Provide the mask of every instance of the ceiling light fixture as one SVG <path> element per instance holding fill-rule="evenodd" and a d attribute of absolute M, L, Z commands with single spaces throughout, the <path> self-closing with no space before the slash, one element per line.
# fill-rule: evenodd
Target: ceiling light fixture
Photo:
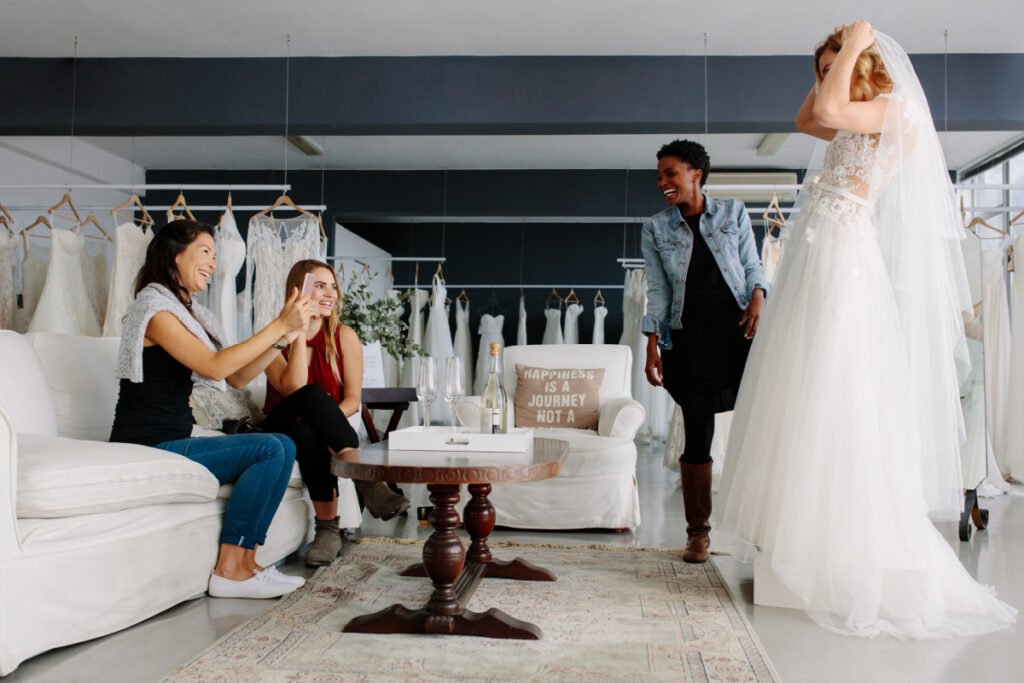
<path fill-rule="evenodd" d="M 774 156 L 781 147 L 790 137 L 790 133 L 770 133 L 765 135 L 757 147 L 757 155 L 762 157 L 769 156 Z"/>
<path fill-rule="evenodd" d="M 324 153 L 324 149 L 319 142 L 310 136 L 302 135 L 287 135 L 287 140 L 298 149 L 308 156 L 322 156 Z"/>

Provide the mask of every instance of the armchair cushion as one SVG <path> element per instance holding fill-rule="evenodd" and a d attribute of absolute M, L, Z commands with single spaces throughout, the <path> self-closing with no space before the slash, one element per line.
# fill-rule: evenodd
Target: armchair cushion
<path fill-rule="evenodd" d="M 645 410 L 642 404 L 630 398 L 622 398 L 610 399 L 601 406 L 598 428 L 599 436 L 634 438 L 645 418 Z"/>
<path fill-rule="evenodd" d="M 22 335 L 12 331 L 0 330 L 0 404 L 7 413 L 14 433 L 36 433 L 56 436 L 58 432 L 58 416 L 44 369 L 32 347 Z"/>
<path fill-rule="evenodd" d="M 564 428 L 593 429 L 597 426 L 600 406 L 599 391 L 605 371 L 599 368 L 541 368 L 516 364 L 517 383 L 513 400 L 515 407 L 515 425 L 519 427 L 536 428 Z"/>

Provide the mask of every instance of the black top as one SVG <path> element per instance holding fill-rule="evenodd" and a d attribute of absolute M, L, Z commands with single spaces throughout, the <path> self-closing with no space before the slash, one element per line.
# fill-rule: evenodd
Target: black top
<path fill-rule="evenodd" d="M 110 441 L 130 443 L 153 446 L 165 441 L 187 438 L 191 436 L 193 420 L 189 401 L 193 386 L 191 370 L 176 360 L 160 346 L 151 346 L 143 349 L 143 382 L 135 383 L 121 378 L 119 394 Z"/>
<path fill-rule="evenodd" d="M 692 253 L 686 276 L 686 286 L 684 300 L 684 312 L 690 292 L 703 291 L 730 291 L 722 275 L 719 267 L 700 229 L 701 213 L 693 216 L 685 216 L 684 219 L 694 235 Z"/>

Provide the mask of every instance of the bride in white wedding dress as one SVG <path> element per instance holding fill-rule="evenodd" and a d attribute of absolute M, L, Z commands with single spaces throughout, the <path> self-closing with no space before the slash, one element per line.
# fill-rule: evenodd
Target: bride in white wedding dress
<path fill-rule="evenodd" d="M 820 89 L 810 91 L 797 119 L 799 129 L 830 141 L 820 175 L 807 178 L 776 282 L 751 351 L 737 401 L 723 477 L 720 527 L 755 547 L 776 578 L 795 595 L 818 625 L 842 634 L 922 639 L 987 633 L 1014 624 L 1016 611 L 971 577 L 929 518 L 957 518 L 962 504 L 959 445 L 963 437 L 957 375 L 968 367 L 962 313 L 970 309 L 953 192 L 928 106 L 906 54 L 892 39 L 859 22 L 834 33 L 818 51 L 814 60 Z"/>

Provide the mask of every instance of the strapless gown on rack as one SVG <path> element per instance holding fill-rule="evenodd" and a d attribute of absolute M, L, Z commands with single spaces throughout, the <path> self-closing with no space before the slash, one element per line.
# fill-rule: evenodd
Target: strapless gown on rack
<path fill-rule="evenodd" d="M 542 344 L 560 344 L 564 343 L 564 337 L 561 322 L 562 315 L 560 306 L 552 308 L 546 308 L 544 312 L 546 321 L 545 329 L 542 340 Z"/>
<path fill-rule="evenodd" d="M 145 260 L 146 249 L 153 236 L 152 230 L 144 230 L 131 221 L 118 225 L 115 230 L 115 256 L 107 307 L 103 327 L 103 336 L 120 336 L 124 317 L 134 299 L 134 282 Z"/>
<path fill-rule="evenodd" d="M 479 348 L 476 363 L 474 394 L 480 396 L 483 392 L 489 371 L 490 344 L 497 343 L 504 347 L 503 329 L 504 323 L 504 315 L 493 316 L 489 314 L 485 314 L 481 317 L 478 329 L 480 336 Z"/>
<path fill-rule="evenodd" d="M 28 329 L 29 332 L 52 332 L 83 336 L 98 336 L 100 332 L 98 321 L 83 278 L 81 254 L 84 248 L 84 236 L 65 230 L 52 230 L 51 255 L 44 286 L 36 309 Z"/>

